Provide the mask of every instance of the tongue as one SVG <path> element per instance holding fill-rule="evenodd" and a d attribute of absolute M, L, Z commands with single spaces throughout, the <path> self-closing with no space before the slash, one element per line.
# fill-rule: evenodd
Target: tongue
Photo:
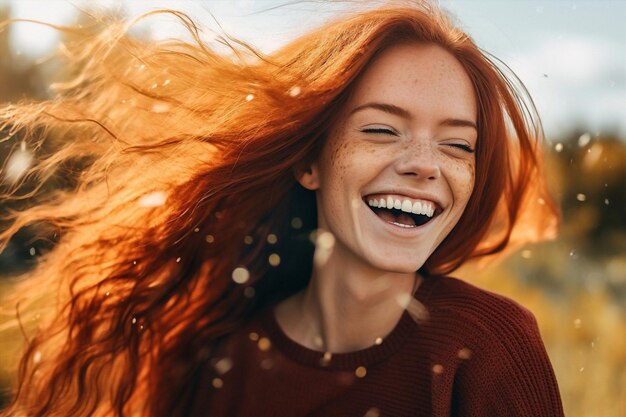
<path fill-rule="evenodd" d="M 376 214 L 384 220 L 388 222 L 395 223 L 393 222 L 403 224 L 409 226 L 416 226 L 414 219 L 410 216 L 406 214 L 397 214 L 397 215 L 392 212 L 388 210 L 381 210 Z"/>

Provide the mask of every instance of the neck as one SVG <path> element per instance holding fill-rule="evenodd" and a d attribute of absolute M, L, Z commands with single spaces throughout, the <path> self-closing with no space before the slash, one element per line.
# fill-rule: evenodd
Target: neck
<path fill-rule="evenodd" d="M 418 282 L 416 273 L 394 273 L 375 269 L 337 247 L 324 264 L 316 263 L 309 285 L 302 291 L 279 305 L 276 310 L 276 316 L 283 329 L 289 337 L 301 344 L 315 350 L 337 353 L 359 350 L 381 342 L 398 322 L 406 306 L 407 296 L 414 294 Z"/>

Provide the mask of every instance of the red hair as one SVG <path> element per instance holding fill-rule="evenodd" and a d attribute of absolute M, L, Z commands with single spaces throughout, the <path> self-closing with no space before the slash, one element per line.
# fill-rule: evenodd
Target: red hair
<path fill-rule="evenodd" d="M 448 274 L 469 260 L 504 250 L 523 211 L 540 196 L 530 189 L 543 193 L 538 120 L 520 88 L 437 8 L 424 5 L 412 7 L 385 7 L 344 16 L 266 56 L 223 38 L 234 54 L 222 56 L 200 41 L 195 24 L 186 16 L 172 11 L 195 37 L 197 44 L 144 42 L 127 36 L 125 27 L 113 25 L 93 36 L 74 28 L 64 55 L 73 78 L 57 86 L 58 96 L 48 101 L 11 105 L 0 109 L 0 128 L 34 146 L 46 137 L 56 138 L 57 151 L 41 160 L 24 178 L 38 177 L 42 183 L 56 168 L 74 160 L 85 164 L 75 188 L 56 191 L 38 204 L 10 216 L 10 226 L 0 233 L 0 250 L 20 228 L 40 221 L 54 226 L 62 237 L 14 292 L 12 300 L 28 299 L 33 315 L 39 302 L 49 318 L 27 343 L 21 362 L 13 402 L 1 415 L 60 416 L 116 415 L 185 416 L 195 394 L 193 380 L 215 344 L 258 310 L 308 285 L 313 248 L 308 235 L 316 228 L 315 196 L 297 184 L 293 173 L 317 155 L 334 120 L 360 74 L 377 53 L 398 42 L 412 41 L 437 44 L 452 53 L 465 68 L 476 90 L 479 110 L 475 189 L 462 219 L 424 266 L 432 274 Z M 547 195 L 541 194 L 543 211 L 533 211 L 528 223 L 541 227 L 538 219 L 555 218 L 555 209 Z M 2 197 L 18 200 L 21 185 L 17 184 Z M 267 262 L 272 253 L 280 254 L 281 264 Z"/>

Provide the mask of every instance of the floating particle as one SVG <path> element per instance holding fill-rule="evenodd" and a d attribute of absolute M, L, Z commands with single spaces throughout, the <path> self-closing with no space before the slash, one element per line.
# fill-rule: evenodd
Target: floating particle
<path fill-rule="evenodd" d="M 329 250 L 333 248 L 335 243 L 335 239 L 334 235 L 330 232 L 326 231 L 324 231 L 318 235 L 316 241 L 316 246 L 322 249 L 326 249 Z"/>
<path fill-rule="evenodd" d="M 586 195 L 582 193 L 578 193 L 576 197 L 578 201 L 582 202 L 586 201 Z"/>
<path fill-rule="evenodd" d="M 415 321 L 418 323 L 423 323 L 429 320 L 429 313 L 425 305 L 413 297 L 409 294 L 410 298 L 408 306 L 406 308 L 407 311 L 413 319 Z"/>
<path fill-rule="evenodd" d="M 268 338 L 264 337 L 261 337 L 258 342 L 258 348 L 262 351 L 267 351 L 271 346 L 271 342 Z"/>
<path fill-rule="evenodd" d="M 573 250 L 572 249 L 569 253 L 569 255 L 570 257 L 575 259 L 576 257 L 577 259 L 577 253 Z"/>
<path fill-rule="evenodd" d="M 302 220 L 298 217 L 294 217 L 291 221 L 291 224 L 292 228 L 296 229 L 300 229 L 303 225 L 303 224 Z"/>
<path fill-rule="evenodd" d="M 253 243 L 253 240 L 252 236 L 248 235 L 247 234 L 244 238 L 244 243 L 247 245 L 249 245 Z"/>
<path fill-rule="evenodd" d="M 372 407 L 374 408 L 371 408 L 365 413 L 363 417 L 379 417 L 380 415 L 380 411 L 378 408 Z"/>
<path fill-rule="evenodd" d="M 604 200 L 605 205 L 609 205 L 609 200 L 610 199 L 606 198 Z"/>
<path fill-rule="evenodd" d="M 314 262 L 317 266 L 321 266 L 325 264 L 331 256 L 335 243 L 335 239 L 332 233 L 325 231 L 320 232 L 318 231 L 312 233 L 311 236 L 314 241 L 316 246 L 314 254 Z"/>
<path fill-rule="evenodd" d="M 170 110 L 170 105 L 166 103 L 157 103 L 152 106 L 152 112 L 157 113 L 165 113 Z"/>
<path fill-rule="evenodd" d="M 156 83 L 154 83 L 151 85 L 151 89 L 156 89 L 158 87 L 158 83 L 154 82 Z"/>
<path fill-rule="evenodd" d="M 170 84 L 170 79 L 166 79 L 162 84 L 164 86 L 168 86 L 166 85 Z"/>
<path fill-rule="evenodd" d="M 591 140 L 591 134 L 589 133 L 585 133 L 581 135 L 578 140 L 578 146 L 581 147 L 588 145 Z"/>
<path fill-rule="evenodd" d="M 179 257 L 176 259 L 176 263 L 180 263 L 181 259 L 181 257 Z"/>
<path fill-rule="evenodd" d="M 267 242 L 270 244 L 274 244 L 277 243 L 278 240 L 276 235 L 274 234 L 268 234 L 267 238 Z"/>
<path fill-rule="evenodd" d="M 258 333 L 254 332 L 250 332 L 248 336 L 250 340 L 254 341 L 258 341 L 259 340 L 259 336 Z"/>
<path fill-rule="evenodd" d="M 332 357 L 332 353 L 330 352 L 324 352 L 324 353 L 321 359 L 320 360 L 320 365 L 323 366 L 327 366 L 330 364 Z"/>
<path fill-rule="evenodd" d="M 540 197 L 537 200 L 538 204 L 543 205 L 547 204 L 546 203 L 545 199 L 544 199 Z"/>
<path fill-rule="evenodd" d="M 33 158 L 30 152 L 26 151 L 25 146 L 25 142 L 21 142 L 21 148 L 13 153 L 9 158 L 4 169 L 4 178 L 9 182 L 14 183 L 23 176 L 31 165 Z"/>
<path fill-rule="evenodd" d="M 195 229 L 194 227 L 194 232 L 198 233 L 200 229 L 196 227 Z"/>
<path fill-rule="evenodd" d="M 532 254 L 531 250 L 526 249 L 521 251 L 521 257 L 525 259 L 530 259 L 532 256 Z"/>
<path fill-rule="evenodd" d="M 433 373 L 438 374 L 438 375 L 443 373 L 444 369 L 443 365 L 439 364 L 435 364 L 432 369 Z"/>
<path fill-rule="evenodd" d="M 248 94 L 245 99 L 249 102 L 253 100 L 256 97 L 252 94 Z"/>
<path fill-rule="evenodd" d="M 244 290 L 244 296 L 248 298 L 253 298 L 255 295 L 255 291 L 254 287 L 246 287 Z"/>
<path fill-rule="evenodd" d="M 214 366 L 217 372 L 221 375 L 225 374 L 226 373 L 230 370 L 232 369 L 232 365 L 233 365 L 232 361 L 230 358 L 224 357 L 226 358 L 222 358 L 216 362 Z"/>
<path fill-rule="evenodd" d="M 561 152 L 563 149 L 563 144 L 561 143 L 557 143 L 555 146 L 556 153 L 557 152 Z"/>
<path fill-rule="evenodd" d="M 383 338 L 379 337 L 376 338 L 374 343 L 377 345 L 381 345 L 383 342 Z"/>
<path fill-rule="evenodd" d="M 133 265 L 137 265 L 137 261 L 135 260 L 133 260 Z"/>
<path fill-rule="evenodd" d="M 459 350 L 457 356 L 461 359 L 462 359 L 466 360 L 471 358 L 472 354 L 471 350 L 468 348 L 463 348 Z"/>
<path fill-rule="evenodd" d="M 32 246 L 29 250 L 29 254 L 32 256 L 35 256 L 36 252 L 36 249 L 33 247 Z"/>
<path fill-rule="evenodd" d="M 134 317 L 133 317 L 131 322 L 133 323 L 131 324 L 136 324 L 137 323 L 137 319 Z"/>
<path fill-rule="evenodd" d="M 158 191 L 152 192 L 141 197 L 139 201 L 139 205 L 143 207 L 158 207 L 164 205 L 167 199 L 167 195 L 164 192 Z"/>
<path fill-rule="evenodd" d="M 292 97 L 297 97 L 301 92 L 301 88 L 298 86 L 294 86 L 289 89 L 289 95 Z"/>
<path fill-rule="evenodd" d="M 138 66 L 138 70 L 141 71 L 145 70 L 146 67 L 145 64 L 142 64 Z"/>
<path fill-rule="evenodd" d="M 223 387 L 223 380 L 220 378 L 216 378 L 218 377 L 212 379 L 212 385 L 214 388 L 218 388 L 218 389 Z"/>
<path fill-rule="evenodd" d="M 407 292 L 403 292 L 405 293 L 401 293 L 396 296 L 396 302 L 404 309 L 408 308 L 412 298 L 411 294 Z"/>
<path fill-rule="evenodd" d="M 323 346 L 323 342 L 322 338 L 318 335 L 317 334 L 314 338 L 313 342 L 316 347 L 321 348 Z"/>
<path fill-rule="evenodd" d="M 582 366 L 579 370 L 579 372 L 583 372 L 585 368 L 583 367 Z"/>
<path fill-rule="evenodd" d="M 110 294 L 110 293 L 108 290 L 105 294 L 105 296 L 109 296 Z"/>
<path fill-rule="evenodd" d="M 262 360 L 260 364 L 261 368 L 265 370 L 269 370 L 273 368 L 274 364 L 274 361 L 270 358 L 266 358 Z"/>
<path fill-rule="evenodd" d="M 269 258 L 268 260 L 270 265 L 275 267 L 279 265 L 281 261 L 279 254 L 273 253 L 269 256 Z"/>
<path fill-rule="evenodd" d="M 358 378 L 362 378 L 366 376 L 367 372 L 366 368 L 364 366 L 360 366 L 355 369 L 355 374 Z"/>
<path fill-rule="evenodd" d="M 243 284 L 243 283 L 247 282 L 250 276 L 249 271 L 244 267 L 238 267 L 234 269 L 232 273 L 232 277 L 233 281 L 239 284 Z"/>
<path fill-rule="evenodd" d="M 36 351 L 33 356 L 33 363 L 37 364 L 38 363 L 41 361 L 42 357 L 42 355 L 40 351 Z"/>
<path fill-rule="evenodd" d="M 580 318 L 576 318 L 574 321 L 574 328 L 579 329 L 582 327 L 582 320 Z"/>
<path fill-rule="evenodd" d="M 205 241 L 208 243 L 213 243 L 214 241 L 214 236 L 209 234 L 205 237 Z"/>

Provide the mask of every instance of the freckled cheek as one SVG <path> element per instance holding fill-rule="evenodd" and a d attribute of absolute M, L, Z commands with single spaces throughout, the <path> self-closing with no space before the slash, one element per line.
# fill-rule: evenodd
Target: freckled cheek
<path fill-rule="evenodd" d="M 455 187 L 458 194 L 458 198 L 467 203 L 474 189 L 474 183 L 476 174 L 475 172 L 473 163 L 468 162 L 457 167 L 458 168 L 455 176 Z"/>
<path fill-rule="evenodd" d="M 459 161 L 459 162 L 449 167 L 448 174 L 448 179 L 451 188 L 454 192 L 455 196 L 455 200 L 460 201 L 467 202 L 471 195 L 474 187 L 475 175 L 475 168 L 473 162 L 469 161 Z"/>

